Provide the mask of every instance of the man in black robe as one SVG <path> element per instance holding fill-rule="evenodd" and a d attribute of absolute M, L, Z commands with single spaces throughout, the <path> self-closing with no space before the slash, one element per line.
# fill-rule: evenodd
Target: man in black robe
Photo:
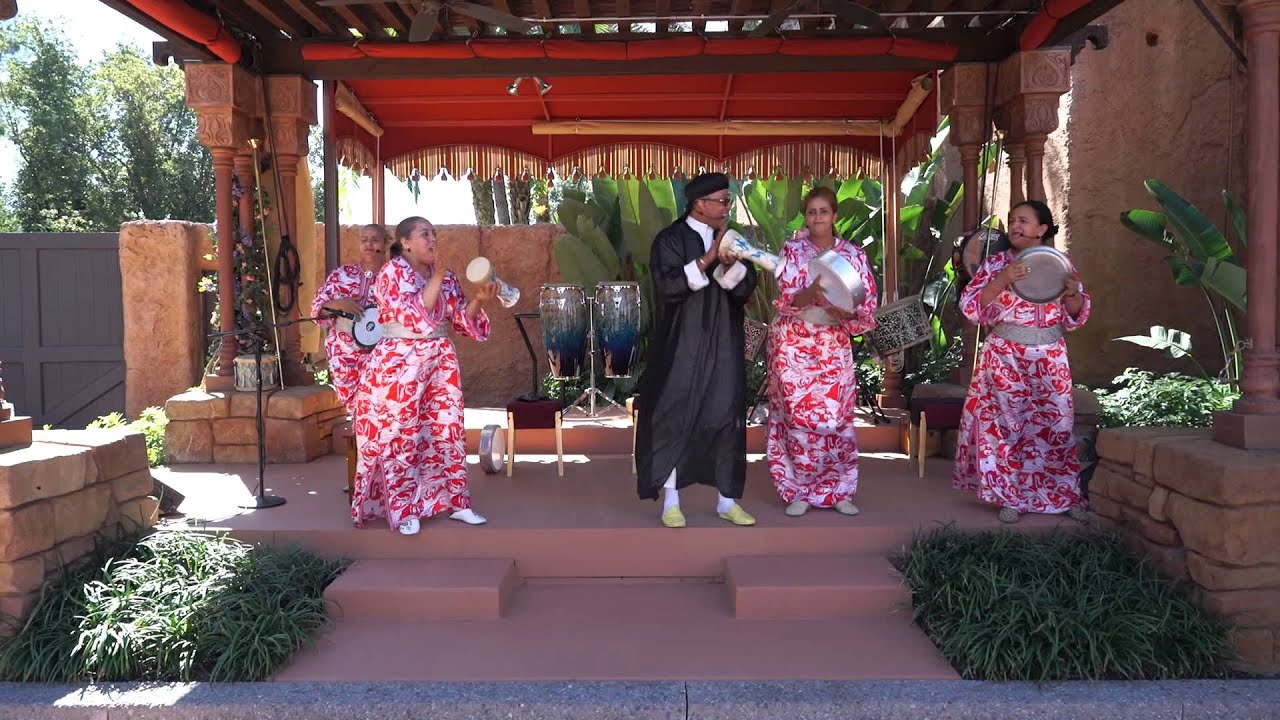
<path fill-rule="evenodd" d="M 744 335 L 744 308 L 759 280 L 754 266 L 719 253 L 720 240 L 726 230 L 730 203 L 728 177 L 717 172 L 694 177 L 687 185 L 688 213 L 656 235 L 651 252 L 650 271 L 655 288 L 656 321 L 645 372 L 639 382 L 639 423 L 637 431 L 638 491 L 640 498 L 657 499 L 663 489 L 663 525 L 682 528 L 687 524 L 679 505 L 678 489 L 697 483 L 712 485 L 719 490 L 718 516 L 736 525 L 753 525 L 756 521 L 735 502 L 742 497 L 746 470 L 746 441 Z"/>

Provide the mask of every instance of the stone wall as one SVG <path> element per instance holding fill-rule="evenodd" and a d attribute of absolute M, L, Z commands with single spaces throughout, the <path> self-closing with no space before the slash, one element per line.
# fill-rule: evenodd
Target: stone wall
<path fill-rule="evenodd" d="M 21 618 L 30 610 L 45 580 L 91 552 L 99 536 L 115 537 L 122 530 L 151 526 L 156 521 L 158 502 L 152 495 L 155 484 L 148 467 L 144 435 L 124 430 L 35 431 L 32 445 L 0 452 L 0 613 Z"/>
<path fill-rule="evenodd" d="M 196 286 L 202 267 L 217 267 L 203 257 L 213 252 L 207 225 L 170 221 L 141 221 L 122 225 L 120 257 L 125 307 L 126 413 L 132 417 L 147 406 L 162 406 L 172 397 L 200 384 L 204 366 L 202 334 L 206 323 Z M 472 406 L 503 406 L 514 397 L 529 391 L 529 359 L 512 313 L 537 310 L 539 286 L 559 279 L 551 244 L 564 232 L 557 224 L 528 226 L 441 226 L 437 228 L 444 263 L 462 277 L 467 263 L 479 254 L 491 258 L 500 276 L 521 290 L 522 298 L 515 308 L 506 309 L 494 302 L 487 307 L 494 328 L 487 343 L 456 339 L 466 403 Z M 358 259 L 358 226 L 343 226 L 340 237 L 342 263 Z M 525 323 L 539 360 L 541 356 L 540 325 L 536 321 Z M 303 291 L 303 300 L 308 303 L 313 291 Z M 464 291 L 473 289 L 464 279 Z"/>
<path fill-rule="evenodd" d="M 1090 505 L 1103 527 L 1118 528 L 1162 570 L 1172 576 L 1186 575 L 1198 600 L 1209 610 L 1226 617 L 1235 624 L 1234 639 L 1242 657 L 1241 668 L 1261 674 L 1280 674 L 1280 481 L 1280 453 L 1242 450 L 1211 441 L 1209 431 L 1174 428 L 1103 429 L 1098 438 L 1099 465 L 1090 484 Z"/>
<path fill-rule="evenodd" d="M 165 429 L 166 460 L 170 464 L 205 463 L 257 463 L 256 392 L 210 392 L 194 389 L 169 398 L 164 405 L 169 422 Z M 331 452 L 333 428 L 345 420 L 346 414 L 333 389 L 326 385 L 263 391 L 264 444 L 268 463 L 304 463 Z"/>

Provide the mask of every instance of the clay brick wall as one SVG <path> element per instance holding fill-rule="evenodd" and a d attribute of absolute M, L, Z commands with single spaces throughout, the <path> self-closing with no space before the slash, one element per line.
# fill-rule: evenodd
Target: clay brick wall
<path fill-rule="evenodd" d="M 157 519 L 158 501 L 152 496 L 154 481 L 149 470 L 143 434 L 124 430 L 57 430 L 35 432 L 30 446 L 0 452 L 0 613 L 20 617 L 28 613 L 45 581 L 92 551 L 99 536 L 115 537 L 122 529 L 152 526 Z"/>
<path fill-rule="evenodd" d="M 1160 569 L 1172 576 L 1186 575 L 1194 587 L 1194 594 L 1207 609 L 1230 619 L 1236 626 L 1234 637 L 1245 670 L 1266 674 L 1280 674 L 1280 482 L 1276 482 L 1280 454 L 1242 450 L 1211 441 L 1209 431 L 1179 428 L 1126 428 L 1102 430 L 1097 440 L 1100 463 L 1090 485 L 1090 505 L 1104 527 L 1117 528 Z"/>

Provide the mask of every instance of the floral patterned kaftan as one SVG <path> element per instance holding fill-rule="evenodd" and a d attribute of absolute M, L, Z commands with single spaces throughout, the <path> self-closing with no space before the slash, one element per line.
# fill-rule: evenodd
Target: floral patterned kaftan
<path fill-rule="evenodd" d="M 966 398 L 958 439 L 953 485 L 956 489 L 976 491 L 980 500 L 1022 512 L 1059 514 L 1081 504 L 1078 455 L 1074 439 L 1073 385 L 1065 338 L 1049 344 L 1026 346 L 992 334 L 983 343 L 979 362 Z M 1005 251 L 988 258 L 961 296 L 961 310 L 970 321 L 989 327 L 1004 323 L 1030 328 L 1048 328 L 1060 324 L 1066 332 L 1084 325 L 1091 310 L 1091 298 L 1080 289 L 1083 301 L 1079 316 L 1072 318 L 1058 301 L 1039 306 L 1024 300 L 1007 288 L 987 307 L 980 306 L 981 291 L 1004 268 L 1016 260 L 1013 251 Z"/>
<path fill-rule="evenodd" d="M 332 382 L 345 408 L 350 413 L 355 410 L 356 396 L 363 374 L 371 353 L 358 345 L 347 329 L 341 329 L 337 319 L 328 318 L 315 321 L 325 329 L 325 348 Z M 337 299 L 354 298 L 363 306 L 372 305 L 373 273 L 367 273 L 357 262 L 335 268 L 315 295 L 311 310 L 313 316 L 321 315 L 325 304 Z"/>
<path fill-rule="evenodd" d="M 465 460 L 464 407 L 457 356 L 447 328 L 482 342 L 490 336 L 490 322 L 483 310 L 473 319 L 466 317 L 464 296 L 458 278 L 448 270 L 433 312 L 425 311 L 421 294 L 428 281 L 400 256 L 389 261 L 377 276 L 374 290 L 385 334 L 372 352 L 355 416 L 359 455 L 352 507 L 353 522 L 360 527 L 370 518 L 385 517 L 393 531 L 406 519 L 468 509 L 471 504 Z M 426 338 L 390 338 L 394 322 L 408 333 L 441 336 Z"/>
<path fill-rule="evenodd" d="M 854 422 L 857 402 L 857 384 L 851 337 L 874 328 L 877 288 L 864 251 L 838 237 L 833 249 L 850 262 L 862 278 L 867 297 L 851 317 L 834 326 L 813 323 L 799 317 L 810 308 L 793 306 L 794 296 L 811 284 L 807 264 L 822 251 L 809 241 L 807 231 L 802 229 L 784 247 L 785 266 L 778 281 L 781 294 L 768 339 L 770 409 L 767 436 L 767 457 L 774 484 L 783 502 L 805 501 L 813 507 L 826 508 L 853 497 L 858 484 L 858 454 Z M 821 295 L 813 307 L 830 307 Z"/>

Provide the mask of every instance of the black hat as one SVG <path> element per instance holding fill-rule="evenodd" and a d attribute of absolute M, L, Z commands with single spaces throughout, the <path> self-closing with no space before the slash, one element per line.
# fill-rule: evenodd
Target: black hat
<path fill-rule="evenodd" d="M 724 173 L 703 173 L 689 181 L 683 189 L 687 200 L 690 204 L 697 200 L 708 196 L 721 190 L 729 189 L 729 179 Z"/>

